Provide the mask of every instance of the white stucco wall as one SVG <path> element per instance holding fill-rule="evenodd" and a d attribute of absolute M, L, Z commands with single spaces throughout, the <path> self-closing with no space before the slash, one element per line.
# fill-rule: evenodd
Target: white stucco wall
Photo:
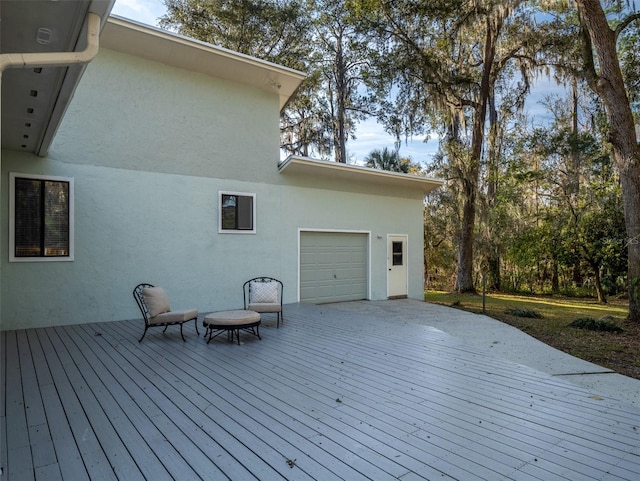
<path fill-rule="evenodd" d="M 271 168 L 279 159 L 278 97 L 262 91 L 108 50 L 101 50 L 97 58 L 88 66 L 51 149 L 50 157 L 63 162 L 122 168 L 126 169 L 220 178 L 239 178 L 264 182 L 276 182 L 278 173 Z"/>
<path fill-rule="evenodd" d="M 178 175 L 59 163 L 51 160 L 6 156 L 2 182 L 8 182 L 6 171 L 70 176 L 75 179 L 75 260 L 71 262 L 7 263 L 8 251 L 2 251 L 3 277 L 3 303 L 2 328 L 7 329 L 135 318 L 139 316 L 130 292 L 138 282 L 148 282 L 166 287 L 175 307 L 196 307 L 202 311 L 237 308 L 242 305 L 241 285 L 246 279 L 259 275 L 272 275 L 285 281 L 285 302 L 296 302 L 298 229 L 358 230 L 371 232 L 371 293 L 373 299 L 386 299 L 386 234 L 391 233 L 408 233 L 411 248 L 409 253 L 410 297 L 422 298 L 421 226 L 418 222 L 408 223 L 408 219 L 420 219 L 422 214 L 418 201 L 406 199 L 390 199 L 374 195 Z M 256 193 L 257 231 L 255 235 L 218 234 L 217 229 L 217 194 L 220 189 Z M 8 231 L 8 220 L 3 215 L 3 233 Z"/>
<path fill-rule="evenodd" d="M 297 240 L 297 229 L 310 230 L 370 232 L 370 286 L 371 298 L 378 300 L 387 298 L 387 234 L 407 234 L 409 241 L 409 252 L 407 263 L 409 267 L 409 298 L 424 299 L 423 280 L 423 229 L 421 221 L 423 214 L 421 200 L 383 196 L 372 193 L 358 193 L 317 188 L 283 187 L 281 193 L 284 208 L 282 220 L 283 230 L 286 234 L 286 241 Z M 288 245 L 286 251 L 297 255 L 297 245 Z M 318 182 L 322 187 L 324 182 Z"/>
<path fill-rule="evenodd" d="M 368 186 L 339 185 L 329 181 L 297 179 L 278 173 L 278 99 L 263 92 L 106 51 L 89 66 L 47 158 L 7 151 L 2 152 L 2 185 L 8 185 L 8 172 L 67 176 L 75 178 L 75 261 L 8 263 L 7 242 L 1 243 L 1 329 L 10 329 L 140 318 L 130 291 L 141 281 L 166 287 L 174 308 L 197 307 L 201 312 L 242 307 L 242 282 L 259 274 L 278 277 L 285 283 L 285 302 L 297 302 L 297 253 L 299 228 L 371 231 L 371 298 L 386 299 L 386 235 L 390 233 L 409 235 L 409 297 L 422 298 L 422 205 L 419 198 Z M 218 190 L 256 193 L 257 234 L 219 234 L 217 230 Z M 8 234 L 8 211 L 1 214 L 2 235 Z"/>

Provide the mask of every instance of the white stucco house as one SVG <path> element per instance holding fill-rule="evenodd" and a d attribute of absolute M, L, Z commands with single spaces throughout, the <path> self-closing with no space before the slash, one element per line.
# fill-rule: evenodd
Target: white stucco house
<path fill-rule="evenodd" d="M 111 1 L 25 2 L 2 0 L 2 118 L 0 274 L 1 326 L 2 330 L 140 318 L 131 290 L 142 281 L 165 287 L 175 307 L 196 307 L 202 312 L 242 307 L 242 283 L 259 274 L 279 278 L 284 284 L 284 302 L 320 302 L 397 297 L 423 298 L 423 197 L 441 184 L 437 180 L 297 157 L 280 161 L 279 114 L 305 77 L 303 73 L 110 15 Z"/>

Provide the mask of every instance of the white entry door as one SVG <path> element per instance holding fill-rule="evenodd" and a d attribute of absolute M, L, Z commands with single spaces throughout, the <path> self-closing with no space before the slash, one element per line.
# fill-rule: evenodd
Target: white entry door
<path fill-rule="evenodd" d="M 408 272 L 407 267 L 407 235 L 388 235 L 388 254 L 387 258 L 388 276 L 387 280 L 388 290 L 388 298 L 402 298 L 407 297 Z"/>

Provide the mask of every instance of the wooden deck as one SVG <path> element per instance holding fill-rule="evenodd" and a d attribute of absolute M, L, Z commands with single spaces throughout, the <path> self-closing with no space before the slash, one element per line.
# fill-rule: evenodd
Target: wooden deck
<path fill-rule="evenodd" d="M 286 305 L 284 326 L 276 330 L 274 320 L 261 328 L 262 340 L 243 333 L 241 346 L 219 338 L 207 345 L 190 324 L 183 344 L 175 327 L 165 335 L 153 329 L 139 345 L 142 320 L 2 332 L 0 481 L 161 480 L 383 480 L 640 480 L 640 409 L 614 405 L 564 381 L 500 359 L 420 323 L 394 321 L 340 311 L 326 306 Z"/>

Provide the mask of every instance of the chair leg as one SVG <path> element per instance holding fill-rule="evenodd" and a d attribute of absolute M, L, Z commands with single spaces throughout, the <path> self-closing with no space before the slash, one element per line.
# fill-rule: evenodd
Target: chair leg
<path fill-rule="evenodd" d="M 195 325 L 197 336 L 199 336 L 198 321 L 197 317 L 195 318 L 194 319 Z"/>
<path fill-rule="evenodd" d="M 183 324 L 185 323 L 180 323 L 180 334 L 182 338 L 183 342 L 186 342 L 186 340 L 183 334 Z"/>
<path fill-rule="evenodd" d="M 141 342 L 145 336 L 148 328 L 148 327 L 145 323 L 145 328 L 143 333 L 140 339 L 139 338 L 139 342 Z"/>

